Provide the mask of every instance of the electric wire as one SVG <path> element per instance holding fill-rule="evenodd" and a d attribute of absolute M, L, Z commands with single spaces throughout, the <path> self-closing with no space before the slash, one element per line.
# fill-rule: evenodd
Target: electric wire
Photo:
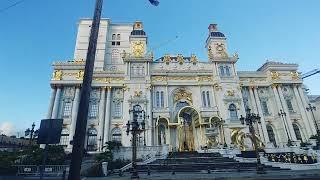
<path fill-rule="evenodd" d="M 25 1 L 27 0 L 21 0 L 19 1 L 18 1 L 2 9 L 0 9 L 0 13 L 2 13 L 20 4 L 24 2 Z"/>

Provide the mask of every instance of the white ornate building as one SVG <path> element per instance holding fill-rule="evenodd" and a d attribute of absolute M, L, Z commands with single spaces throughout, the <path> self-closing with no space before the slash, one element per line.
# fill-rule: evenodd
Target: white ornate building
<path fill-rule="evenodd" d="M 266 62 L 256 71 L 237 71 L 238 54 L 231 55 L 227 51 L 227 43 L 225 35 L 219 31 L 216 24 L 210 24 L 208 36 L 205 42 L 205 46 L 208 52 L 208 58 L 200 60 L 196 55 L 185 56 L 181 54 L 169 55 L 154 59 L 152 52 L 148 52 L 147 34 L 144 32 L 142 23 L 138 21 L 132 24 L 114 24 L 108 19 L 102 19 L 100 28 L 94 72 L 87 129 L 86 146 L 87 150 L 100 150 L 103 143 L 110 141 L 121 141 L 123 146 L 131 146 L 131 136 L 126 136 L 126 124 L 129 119 L 129 110 L 135 105 L 139 105 L 146 111 L 146 131 L 138 136 L 139 144 L 150 146 L 168 144 L 170 149 L 184 151 L 198 150 L 206 146 L 210 148 L 219 147 L 225 144 L 229 146 L 236 146 L 241 149 L 252 148 L 246 141 L 251 137 L 247 135 L 248 128 L 239 121 L 240 115 L 245 116 L 245 107 L 251 108 L 251 112 L 259 114 L 261 118 L 261 124 L 255 126 L 257 137 L 265 147 L 285 147 L 289 138 L 295 145 L 307 141 L 310 136 L 316 133 L 311 114 L 305 110 L 308 101 L 302 89 L 302 80 L 298 72 L 298 65 L 275 62 Z M 51 81 L 52 93 L 47 118 L 64 118 L 64 124 L 60 143 L 68 150 L 73 146 L 68 143 L 72 140 L 75 130 L 75 126 L 84 67 L 88 44 L 91 22 L 90 18 L 80 20 L 73 61 L 53 62 L 53 76 Z M 283 117 L 278 115 L 281 110 L 287 114 Z"/>

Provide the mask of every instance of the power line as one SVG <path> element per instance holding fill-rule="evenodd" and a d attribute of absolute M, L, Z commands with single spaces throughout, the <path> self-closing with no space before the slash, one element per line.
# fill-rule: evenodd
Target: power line
<path fill-rule="evenodd" d="M 0 13 L 2 13 L 6 11 L 6 10 L 10 10 L 9 9 L 14 7 L 24 2 L 25 1 L 27 0 L 21 0 L 19 1 L 18 1 L 10 5 L 9 6 L 2 9 L 0 9 Z"/>

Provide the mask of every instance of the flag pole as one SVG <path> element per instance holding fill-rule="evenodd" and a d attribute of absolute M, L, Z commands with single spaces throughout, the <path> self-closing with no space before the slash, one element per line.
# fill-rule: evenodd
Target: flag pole
<path fill-rule="evenodd" d="M 103 0 L 96 0 L 95 8 L 92 23 L 88 49 L 86 59 L 84 74 L 82 86 L 80 93 L 80 97 L 79 108 L 77 114 L 76 126 L 75 133 L 73 141 L 72 155 L 69 174 L 68 179 L 71 180 L 80 180 L 80 173 L 83 155 L 84 155 L 84 144 L 86 132 L 87 121 L 89 104 L 91 88 L 96 51 L 97 42 L 99 30 Z"/>

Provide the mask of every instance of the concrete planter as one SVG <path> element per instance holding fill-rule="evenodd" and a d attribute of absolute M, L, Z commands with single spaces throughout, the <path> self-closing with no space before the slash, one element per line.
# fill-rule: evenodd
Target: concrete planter
<path fill-rule="evenodd" d="M 107 176 L 108 174 L 108 162 L 102 162 L 102 169 L 104 176 Z"/>

